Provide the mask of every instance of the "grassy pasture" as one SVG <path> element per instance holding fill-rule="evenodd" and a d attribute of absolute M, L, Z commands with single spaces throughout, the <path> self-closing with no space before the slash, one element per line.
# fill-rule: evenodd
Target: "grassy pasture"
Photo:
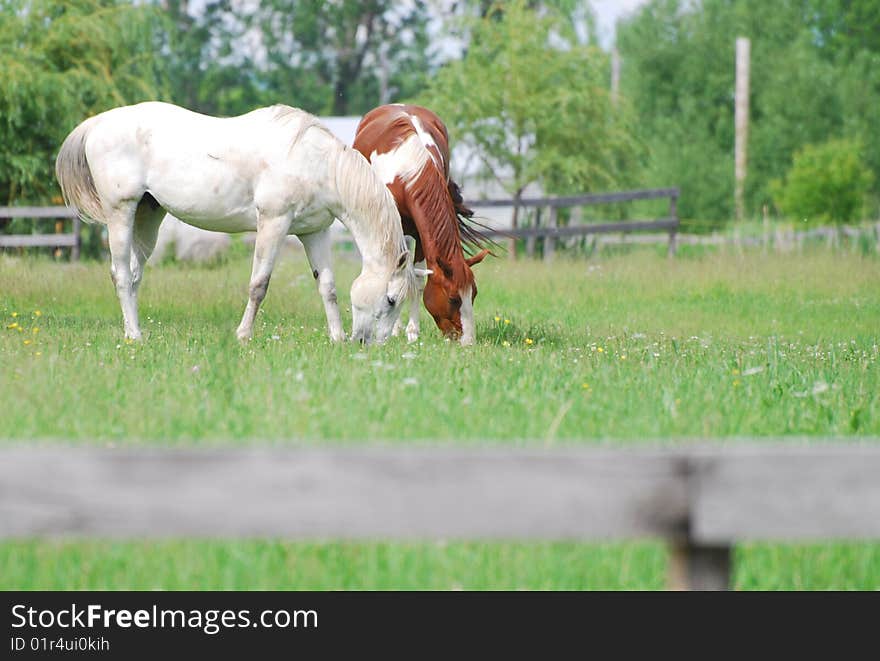
<path fill-rule="evenodd" d="M 478 267 L 478 346 L 463 349 L 442 340 L 424 311 L 422 341 L 412 346 L 399 337 L 378 348 L 328 342 L 322 307 L 303 255 L 293 252 L 278 265 L 251 344 L 240 347 L 233 335 L 244 304 L 250 261 L 242 253 L 211 267 L 172 265 L 148 270 L 140 297 L 144 343 L 123 342 L 120 314 L 105 263 L 56 264 L 47 260 L 0 257 L 0 437 L 3 443 L 146 444 L 165 445 L 323 443 L 665 444 L 704 440 L 729 443 L 745 437 L 786 436 L 798 444 L 829 436 L 880 437 L 880 259 L 819 251 L 805 255 L 707 255 L 669 260 L 647 251 L 590 261 L 558 261 L 555 265 L 489 260 Z M 665 553 L 660 544 L 287 544 L 275 541 L 122 543 L 96 542 L 22 542 L 0 544 L 0 588 L 399 588 L 654 588 L 663 586 Z M 868 544 L 827 544 L 810 546 L 746 545 L 737 548 L 736 585 L 743 588 L 880 588 L 880 546 Z M 356 265 L 341 255 L 336 275 L 343 310 Z"/>

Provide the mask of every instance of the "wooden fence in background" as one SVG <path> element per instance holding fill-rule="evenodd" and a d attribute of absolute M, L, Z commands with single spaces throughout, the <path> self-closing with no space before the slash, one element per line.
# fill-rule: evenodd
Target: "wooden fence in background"
<path fill-rule="evenodd" d="M 663 232 L 668 235 L 668 255 L 674 255 L 676 251 L 676 236 L 679 230 L 679 220 L 677 212 L 677 202 L 680 192 L 678 188 L 661 188 L 559 197 L 523 198 L 517 201 L 510 199 L 478 200 L 465 200 L 468 206 L 475 209 L 505 207 L 536 208 L 536 223 L 534 227 L 519 227 L 515 229 L 501 229 L 490 231 L 489 235 L 495 237 L 526 238 L 526 255 L 534 256 L 536 239 L 540 237 L 544 239 L 543 252 L 545 260 L 550 261 L 554 257 L 556 240 L 568 237 L 579 237 L 595 234 L 621 232 L 625 233 L 646 231 Z M 662 218 L 608 222 L 575 223 L 562 227 L 558 226 L 558 209 L 563 208 L 578 209 L 585 206 L 651 199 L 669 199 L 668 215 Z M 541 209 L 547 209 L 546 220 L 542 222 Z"/>
<path fill-rule="evenodd" d="M 526 448 L 271 448 L 174 450 L 138 448 L 5 447 L 0 450 L 0 539 L 62 537 L 205 537 L 218 538 L 269 537 L 296 540 L 608 540 L 661 537 L 671 544 L 669 583 L 672 588 L 725 589 L 731 584 L 731 546 L 745 540 L 880 539 L 880 447 L 875 440 L 858 446 L 837 441 L 816 445 L 783 444 L 682 446 L 668 449 Z"/>
<path fill-rule="evenodd" d="M 64 206 L 50 206 L 46 207 L 0 207 L 0 220 L 21 218 L 28 219 L 56 219 L 55 233 L 7 235 L 0 234 L 0 249 L 7 248 L 42 247 L 70 248 L 70 254 L 71 260 L 78 260 L 80 256 L 81 244 L 81 221 L 74 211 Z M 72 219 L 72 230 L 68 233 L 63 233 L 63 220 Z"/>
<path fill-rule="evenodd" d="M 674 254 L 678 245 L 731 246 L 735 249 L 758 247 L 779 252 L 801 252 L 806 241 L 820 240 L 830 248 L 838 248 L 844 238 L 852 245 L 862 238 L 880 252 L 880 221 L 865 227 L 819 227 L 801 230 L 777 226 L 765 220 L 761 235 L 742 236 L 735 225 L 732 234 L 682 234 L 677 211 L 678 188 L 668 188 L 554 198 L 523 198 L 519 203 L 523 208 L 546 209 L 546 220 L 534 227 L 521 227 L 514 230 L 499 228 L 489 232 L 490 236 L 525 238 L 527 255 L 534 256 L 537 238 L 544 238 L 544 258 L 549 261 L 554 257 L 557 239 L 598 235 L 596 245 L 615 244 L 667 244 L 669 254 Z M 76 260 L 80 257 L 82 223 L 69 208 L 61 206 L 42 207 L 0 207 L 0 219 L 56 219 L 56 233 L 9 235 L 0 234 L 0 249 L 38 247 L 70 248 L 71 259 Z M 612 222 L 575 223 L 562 227 L 557 226 L 558 209 L 614 202 L 669 198 L 669 215 L 663 218 Z M 474 209 L 512 207 L 514 201 L 507 199 L 467 201 Z M 72 219 L 72 231 L 63 234 L 61 222 Z M 351 243 L 350 235 L 335 236 L 336 241 Z"/>

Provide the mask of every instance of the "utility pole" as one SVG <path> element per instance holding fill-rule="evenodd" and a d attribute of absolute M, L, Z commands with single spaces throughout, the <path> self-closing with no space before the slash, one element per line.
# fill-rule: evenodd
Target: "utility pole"
<path fill-rule="evenodd" d="M 741 37 L 736 39 L 735 72 L 735 207 L 736 219 L 740 221 L 744 219 L 745 214 L 744 191 L 745 180 L 747 175 L 747 153 L 749 110 L 749 90 L 750 42 L 748 38 Z"/>
<path fill-rule="evenodd" d="M 389 77 L 389 68 L 387 46 L 387 41 L 383 41 L 379 47 L 378 58 L 379 56 L 379 73 L 380 95 L 379 101 L 381 106 L 390 102 Z"/>
<path fill-rule="evenodd" d="M 621 58 L 618 50 L 615 45 L 611 52 L 611 89 L 610 96 L 612 105 L 616 107 L 618 105 L 620 82 Z"/>

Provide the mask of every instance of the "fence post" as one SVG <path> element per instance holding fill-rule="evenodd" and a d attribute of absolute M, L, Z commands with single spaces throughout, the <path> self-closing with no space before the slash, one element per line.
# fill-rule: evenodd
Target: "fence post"
<path fill-rule="evenodd" d="M 669 216 L 676 221 L 674 226 L 669 233 L 668 256 L 672 257 L 676 255 L 676 238 L 678 226 L 677 205 L 677 195 L 674 194 L 670 196 Z"/>
<path fill-rule="evenodd" d="M 530 234 L 526 239 L 526 255 L 530 258 L 534 257 L 537 237 L 536 234 Z M 541 209 L 540 207 L 535 207 L 534 214 L 534 227 L 536 231 L 540 227 Z"/>
<path fill-rule="evenodd" d="M 544 242 L 544 258 L 547 263 L 554 259 L 556 238 L 553 234 L 546 234 Z M 551 206 L 549 209 L 547 225 L 548 230 L 551 231 L 557 227 L 557 218 L 558 210 L 556 206 Z"/>
<path fill-rule="evenodd" d="M 73 233 L 75 242 L 71 249 L 71 253 L 70 257 L 71 261 L 77 261 L 80 259 L 81 245 L 81 231 L 82 221 L 78 214 L 73 218 Z"/>
<path fill-rule="evenodd" d="M 672 545 L 670 549 L 668 576 L 670 590 L 693 590 L 700 591 L 713 590 L 717 591 L 730 589 L 731 581 L 731 546 L 700 546 L 693 544 L 689 539 Z"/>
<path fill-rule="evenodd" d="M 56 218 L 55 224 L 54 231 L 56 235 L 63 234 L 64 226 L 64 218 Z M 60 257 L 62 253 L 62 248 L 59 246 L 53 251 L 53 255 L 56 259 Z"/>
<path fill-rule="evenodd" d="M 578 226 L 583 224 L 583 206 L 576 206 L 571 209 L 571 214 L 569 220 L 569 226 Z M 579 251 L 585 252 L 587 243 L 587 234 L 583 234 L 572 238 L 567 241 L 567 245 L 575 247 Z M 878 223 L 878 231 L 880 231 L 880 223 Z M 878 234 L 878 240 L 880 240 L 880 234 Z"/>

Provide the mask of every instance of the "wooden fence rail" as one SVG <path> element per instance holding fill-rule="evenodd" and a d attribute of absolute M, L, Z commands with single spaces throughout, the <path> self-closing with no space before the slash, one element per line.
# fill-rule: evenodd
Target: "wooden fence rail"
<path fill-rule="evenodd" d="M 534 254 L 536 238 L 544 238 L 544 257 L 548 262 L 555 256 L 555 243 L 558 238 L 614 232 L 659 231 L 668 233 L 668 255 L 674 255 L 676 251 L 676 238 L 679 228 L 679 219 L 677 213 L 677 202 L 680 192 L 678 188 L 658 188 L 572 196 L 510 199 L 466 200 L 467 205 L 473 208 L 519 207 L 536 209 L 536 226 L 529 228 L 500 229 L 487 231 L 490 237 L 526 238 L 526 253 L 530 256 Z M 557 227 L 558 208 L 578 208 L 583 206 L 640 200 L 669 198 L 669 209 L 666 217 L 654 219 L 594 223 L 578 223 L 563 227 Z M 546 222 L 540 226 L 541 211 L 544 207 L 548 210 Z"/>
<path fill-rule="evenodd" d="M 0 539 L 67 536 L 146 537 L 281 537 L 289 539 L 483 539 L 600 540 L 654 537 L 671 543 L 670 585 L 677 588 L 724 589 L 730 584 L 731 546 L 745 540 L 880 539 L 880 445 L 833 444 L 805 447 L 786 445 L 695 447 L 669 449 L 509 448 L 302 448 L 200 449 L 196 450 L 9 447 L 0 450 Z"/>
<path fill-rule="evenodd" d="M 56 224 L 56 233 L 12 235 L 0 235 L 0 248 L 35 247 L 69 247 L 71 251 L 71 260 L 78 260 L 81 252 L 81 228 L 82 222 L 73 210 L 65 206 L 22 207 L 0 207 L 0 220 L 17 218 L 36 219 L 54 219 L 61 221 L 72 218 L 72 230 L 68 233 L 61 232 L 58 224 Z"/>

